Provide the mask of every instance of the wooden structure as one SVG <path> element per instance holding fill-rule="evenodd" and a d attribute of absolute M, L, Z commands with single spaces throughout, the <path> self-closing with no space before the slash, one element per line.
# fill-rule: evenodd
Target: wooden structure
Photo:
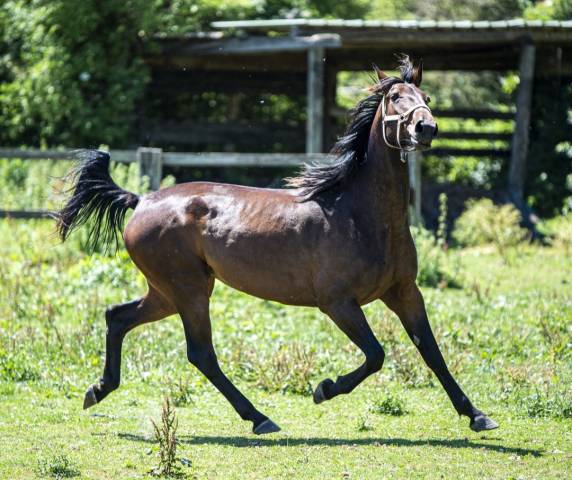
<path fill-rule="evenodd" d="M 177 148 L 177 138 L 194 148 L 203 148 L 207 137 L 215 149 L 226 138 L 233 138 L 231 150 L 250 151 L 254 148 L 272 148 L 273 139 L 288 147 L 288 151 L 314 153 L 328 151 L 338 134 L 335 120 L 346 113 L 335 105 L 336 75 L 339 71 L 370 70 L 372 60 L 381 66 L 395 65 L 395 52 L 406 52 L 414 57 L 422 57 L 427 70 L 484 71 L 518 71 L 521 79 L 516 109 L 507 111 L 471 110 L 433 111 L 437 117 L 473 118 L 477 119 L 498 118 L 516 120 L 513 135 L 470 132 L 441 132 L 439 138 L 501 140 L 511 143 L 511 148 L 433 149 L 429 154 L 439 156 L 491 156 L 510 158 L 508 190 L 513 201 L 522 208 L 533 78 L 545 76 L 572 78 L 572 21 L 384 21 L 293 19 L 217 22 L 211 24 L 215 31 L 179 36 L 159 36 L 160 50 L 146 56 L 153 73 L 148 95 L 153 96 L 182 91 L 193 92 L 212 91 L 233 94 L 261 94 L 269 92 L 305 97 L 307 116 L 305 126 L 263 125 L 252 122 L 242 123 L 235 113 L 226 124 L 201 124 L 191 120 L 178 125 L 168 124 L 158 125 L 148 118 L 143 119 L 140 142 L 167 148 Z"/>
<path fill-rule="evenodd" d="M 158 44 L 145 55 L 151 70 L 151 80 L 144 103 L 138 111 L 140 137 L 133 140 L 133 145 L 150 145 L 136 150 L 111 152 L 116 162 L 139 162 L 143 174 L 149 177 L 152 188 L 158 188 L 164 167 L 294 167 L 310 161 L 329 161 L 323 153 L 328 151 L 335 139 L 346 112 L 336 105 L 336 78 L 339 71 L 370 70 L 372 60 L 381 66 L 395 65 L 395 52 L 406 52 L 415 57 L 422 57 L 427 70 L 518 71 L 521 79 L 515 110 L 497 111 L 482 109 L 433 110 L 436 117 L 515 120 L 514 133 L 440 132 L 440 138 L 453 140 L 474 139 L 511 141 L 511 148 L 433 148 L 429 154 L 437 156 L 491 156 L 510 158 L 508 191 L 512 201 L 525 211 L 523 195 L 533 81 L 541 77 L 558 77 L 562 83 L 572 78 L 572 21 L 532 21 L 514 20 L 497 22 L 318 20 L 293 20 L 267 20 L 212 23 L 214 31 L 178 36 L 158 35 Z M 255 118 L 245 119 L 236 101 L 238 96 L 250 96 L 248 103 L 266 94 L 277 94 L 303 100 L 307 114 L 305 122 L 261 123 Z M 187 112 L 175 114 L 193 96 L 206 93 L 225 93 L 229 98 L 223 122 L 197 118 Z M 60 151 L 19 151 L 0 149 L 0 158 L 68 158 L 68 153 Z M 410 160 L 410 173 L 414 186 L 413 219 L 419 219 L 420 197 L 420 160 L 416 157 Z M 32 214 L 0 211 L 0 215 L 24 216 Z M 164 118 L 153 117 L 156 112 L 163 112 Z M 176 150 L 190 150 L 196 153 L 177 153 Z"/>

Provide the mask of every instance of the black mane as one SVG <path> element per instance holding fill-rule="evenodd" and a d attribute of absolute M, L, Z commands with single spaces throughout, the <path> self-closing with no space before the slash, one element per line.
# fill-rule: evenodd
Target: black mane
<path fill-rule="evenodd" d="M 343 136 L 339 138 L 331 151 L 336 157 L 332 163 L 325 165 L 306 165 L 297 176 L 286 179 L 286 186 L 300 189 L 299 195 L 305 200 L 309 200 L 326 191 L 347 181 L 354 173 L 359 166 L 365 162 L 370 131 L 377 111 L 384 94 L 396 83 L 412 83 L 414 68 L 408 56 L 404 55 L 400 59 L 400 78 L 394 77 L 385 77 L 370 88 L 370 93 L 366 98 L 362 99 L 350 113 L 350 122 Z"/>

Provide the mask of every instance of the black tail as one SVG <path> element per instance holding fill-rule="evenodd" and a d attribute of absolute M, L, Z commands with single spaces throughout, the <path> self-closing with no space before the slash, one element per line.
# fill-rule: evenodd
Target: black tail
<path fill-rule="evenodd" d="M 92 216 L 96 218 L 89 231 L 88 243 L 93 250 L 101 237 L 106 246 L 113 242 L 118 246 L 118 232 L 122 227 L 126 212 L 130 208 L 135 208 L 140 198 L 135 194 L 125 191 L 115 184 L 109 173 L 110 155 L 105 152 L 94 150 L 81 150 L 76 153 L 79 161 L 77 166 L 71 174 L 73 185 L 69 190 L 74 193 L 68 200 L 65 206 L 56 214 L 57 224 L 57 229 L 63 241 L 69 236 L 70 232 L 86 223 Z"/>

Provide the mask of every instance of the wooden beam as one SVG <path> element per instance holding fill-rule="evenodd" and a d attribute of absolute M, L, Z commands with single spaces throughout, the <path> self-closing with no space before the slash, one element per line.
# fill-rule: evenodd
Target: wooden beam
<path fill-rule="evenodd" d="M 446 156 L 463 157 L 497 157 L 506 158 L 510 156 L 510 150 L 498 149 L 474 148 L 459 148 L 437 147 L 426 151 L 425 156 L 437 156 L 442 157 Z"/>
<path fill-rule="evenodd" d="M 187 166 L 198 167 L 298 167 L 306 163 L 326 163 L 332 160 L 332 156 L 325 154 L 274 154 L 230 153 L 207 152 L 203 153 L 188 153 L 166 152 L 163 155 L 164 165 L 171 167 L 183 167 Z"/>
<path fill-rule="evenodd" d="M 256 123 L 228 122 L 224 123 L 185 121 L 183 122 L 163 121 L 156 119 L 146 119 L 142 122 L 141 130 L 147 144 L 166 147 L 171 146 L 190 146 L 192 150 L 199 146 L 219 149 L 225 144 L 233 143 L 242 151 L 259 151 L 265 149 L 270 150 L 277 144 L 283 144 L 291 153 L 304 151 L 304 126 L 291 126 L 281 123 Z"/>
<path fill-rule="evenodd" d="M 203 42 L 188 42 L 184 45 L 180 46 L 177 53 L 191 56 L 210 55 L 251 54 L 263 54 L 298 51 L 305 51 L 312 48 L 337 48 L 341 46 L 341 41 L 339 35 L 328 33 L 321 33 L 303 37 L 295 37 L 291 36 L 281 37 L 265 37 L 225 38 L 218 40 Z"/>
<path fill-rule="evenodd" d="M 516 123 L 513 136 L 508 178 L 508 192 L 511 200 L 521 212 L 524 223 L 531 227 L 530 212 L 526 204 L 524 196 L 524 188 L 526 177 L 526 164 L 529 141 L 529 131 L 535 62 L 535 46 L 531 43 L 526 43 L 522 45 L 519 64 L 519 76 L 520 80 L 516 103 L 517 109 L 515 119 Z"/>
<path fill-rule="evenodd" d="M 456 118 L 482 120 L 491 119 L 514 120 L 514 113 L 509 111 L 501 111 L 489 109 L 440 109 L 436 108 L 432 110 L 433 115 L 438 119 L 439 117 L 448 118 Z M 348 110 L 339 107 L 332 110 L 331 114 L 338 117 L 345 118 L 347 117 Z"/>
<path fill-rule="evenodd" d="M 58 160 L 75 161 L 74 149 L 58 150 L 29 149 L 0 148 L 0 158 L 11 159 L 36 160 Z M 111 157 L 112 161 L 123 163 L 132 163 L 137 161 L 136 152 L 129 150 L 113 150 L 109 152 Z"/>
<path fill-rule="evenodd" d="M 439 139 L 456 139 L 469 140 L 506 141 L 510 141 L 512 137 L 511 133 L 478 132 L 470 131 L 458 131 L 454 132 L 444 131 L 439 131 L 438 136 Z"/>
<path fill-rule="evenodd" d="M 26 219 L 53 219 L 55 214 L 54 212 L 43 210 L 0 210 L 0 218 Z"/>
<path fill-rule="evenodd" d="M 324 57 L 325 53 L 323 48 L 319 47 L 315 47 L 308 50 L 307 91 L 307 109 L 306 132 L 306 153 L 318 153 L 323 151 L 324 99 L 324 88 L 325 84 L 324 77 L 325 72 Z"/>

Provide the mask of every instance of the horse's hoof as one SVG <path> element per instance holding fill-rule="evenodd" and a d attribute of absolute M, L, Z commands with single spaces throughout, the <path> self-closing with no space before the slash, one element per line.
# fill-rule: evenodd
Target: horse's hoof
<path fill-rule="evenodd" d="M 272 420 L 268 419 L 266 419 L 261 423 L 257 426 L 253 428 L 253 433 L 259 435 L 273 433 L 278 432 L 281 430 L 279 426 L 275 424 Z"/>
<path fill-rule="evenodd" d="M 484 414 L 479 414 L 471 421 L 470 426 L 471 429 L 476 432 L 491 430 L 498 428 L 499 426 L 497 423 Z"/>
<path fill-rule="evenodd" d="M 93 385 L 91 385 L 88 389 L 85 394 L 83 405 L 83 409 L 85 410 L 89 408 L 98 403 L 97 399 L 95 394 Z"/>
<path fill-rule="evenodd" d="M 319 404 L 327 400 L 329 400 L 328 399 L 325 394 L 324 389 L 325 385 L 332 385 L 335 383 L 330 379 L 326 379 L 319 383 L 314 392 L 313 396 L 313 400 L 315 404 Z"/>

